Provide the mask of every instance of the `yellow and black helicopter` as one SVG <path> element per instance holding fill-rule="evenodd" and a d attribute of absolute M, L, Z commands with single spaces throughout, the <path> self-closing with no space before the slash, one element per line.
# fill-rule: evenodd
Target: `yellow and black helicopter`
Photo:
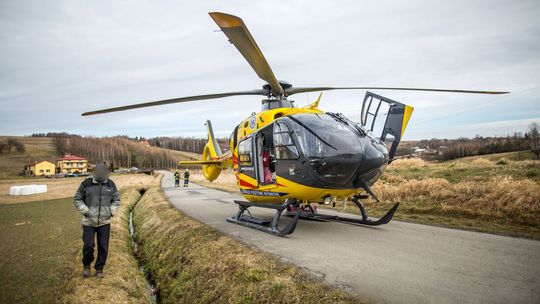
<path fill-rule="evenodd" d="M 261 112 L 253 114 L 236 126 L 229 139 L 229 151 L 222 153 L 213 132 L 211 122 L 207 121 L 208 140 L 200 161 L 181 161 L 180 165 L 201 165 L 205 179 L 213 182 L 225 168 L 233 168 L 239 189 L 247 201 L 235 201 L 239 207 L 239 212 L 226 220 L 280 236 L 293 233 L 299 218 L 327 221 L 334 221 L 374 226 L 389 223 L 400 203 L 397 203 L 379 220 L 370 220 L 361 201 L 370 195 L 378 201 L 370 187 L 380 176 L 385 167 L 393 160 L 398 146 L 413 111 L 412 107 L 373 93 L 367 90 L 394 90 L 494 94 L 503 94 L 508 92 L 391 87 L 295 87 L 285 81 L 278 81 L 261 51 L 242 20 L 236 16 L 212 11 L 210 15 L 231 42 L 240 52 L 260 78 L 267 83 L 260 89 L 184 97 L 129 105 L 83 113 L 84 116 L 154 106 L 243 95 L 264 95 Z M 289 97 L 294 94 L 330 90 L 366 90 L 359 123 L 355 122 L 339 113 L 326 112 L 318 108 L 321 94 L 316 101 L 304 107 L 296 107 Z M 318 214 L 315 203 L 328 204 L 344 198 L 351 199 L 359 209 L 363 219 Z M 275 209 L 275 215 L 272 222 L 244 214 L 251 206 Z M 280 218 L 284 211 L 293 218 L 283 228 L 279 227 Z"/>

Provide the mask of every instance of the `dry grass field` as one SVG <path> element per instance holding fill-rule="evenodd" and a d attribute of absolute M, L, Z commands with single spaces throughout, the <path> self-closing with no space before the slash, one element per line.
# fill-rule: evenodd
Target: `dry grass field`
<path fill-rule="evenodd" d="M 365 205 L 372 216 L 382 216 L 396 201 L 401 204 L 395 215 L 395 219 L 406 221 L 518 236 L 540 239 L 540 161 L 532 160 L 528 152 L 514 152 L 471 157 L 445 162 L 426 162 L 417 158 L 395 160 L 386 170 L 379 181 L 374 185 L 373 190 L 383 203 L 376 203 L 370 199 Z M 205 181 L 200 171 L 193 171 L 192 180 L 202 185 L 233 192 L 238 192 L 233 172 L 228 169 L 213 183 Z M 358 212 L 351 203 L 338 202 L 336 208 L 354 213 Z"/>
<path fill-rule="evenodd" d="M 531 160 L 515 161 L 493 155 L 489 157 L 475 157 L 440 163 L 426 163 L 419 159 L 397 160 L 389 166 L 379 182 L 372 188 L 383 203 L 379 204 L 370 201 L 367 207 L 376 210 L 376 215 L 380 215 L 395 202 L 400 202 L 401 206 L 396 214 L 396 218 L 402 220 L 505 234 L 540 239 L 540 161 Z M 352 211 L 350 204 L 346 210 Z"/>
<path fill-rule="evenodd" d="M 77 188 L 85 177 L 72 177 L 70 178 L 49 179 L 41 178 L 24 178 L 0 180 L 0 204 L 6 204 L 26 202 L 38 201 L 69 197 L 73 197 Z M 140 174 L 112 174 L 111 178 L 116 184 L 119 189 L 123 189 L 129 187 L 142 187 L 153 180 L 152 176 Z M 10 186 L 25 185 L 30 184 L 42 184 L 47 185 L 48 190 L 47 193 L 23 196 L 10 196 L 9 193 Z"/>
<path fill-rule="evenodd" d="M 203 186 L 209 187 L 230 192 L 239 192 L 235 175 L 233 174 L 233 170 L 231 169 L 224 170 L 216 180 L 212 182 L 210 182 L 205 179 L 201 170 L 193 169 L 195 170 L 190 170 L 190 181 L 192 181 Z"/>

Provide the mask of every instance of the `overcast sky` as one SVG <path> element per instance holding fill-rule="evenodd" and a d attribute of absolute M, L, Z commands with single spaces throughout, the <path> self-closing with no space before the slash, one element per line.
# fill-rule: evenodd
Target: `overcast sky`
<path fill-rule="evenodd" d="M 190 95 L 260 88 L 263 83 L 206 13 L 217 10 L 242 17 L 278 77 L 299 86 L 401 86 L 512 91 L 507 96 L 381 91 L 375 92 L 416 107 L 404 139 L 414 139 L 506 134 L 525 130 L 530 121 L 540 121 L 540 1 L 257 1 L 165 1 L 0 1 L 0 134 L 25 135 L 37 132 L 60 131 L 87 135 L 176 136 L 205 136 L 204 121 L 210 119 L 218 136 L 228 136 L 236 124 L 260 108 L 260 97 L 238 97 L 180 104 L 87 117 L 79 116 L 84 111 L 135 103 Z M 358 121 L 364 91 L 324 92 L 320 107 L 327 111 L 340 112 Z M 293 95 L 298 106 L 314 101 L 318 93 Z"/>

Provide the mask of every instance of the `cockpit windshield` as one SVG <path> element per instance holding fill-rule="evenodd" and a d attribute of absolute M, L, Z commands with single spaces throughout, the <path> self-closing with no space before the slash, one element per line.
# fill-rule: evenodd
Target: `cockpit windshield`
<path fill-rule="evenodd" d="M 287 117 L 292 121 L 293 135 L 300 149 L 305 157 L 316 159 L 340 156 L 351 158 L 357 158 L 361 157 L 362 149 L 358 134 L 353 128 L 343 121 L 326 114 L 297 114 Z"/>

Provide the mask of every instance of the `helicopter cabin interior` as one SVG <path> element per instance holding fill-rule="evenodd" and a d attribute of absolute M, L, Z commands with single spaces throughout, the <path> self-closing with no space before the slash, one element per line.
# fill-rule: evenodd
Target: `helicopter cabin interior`
<path fill-rule="evenodd" d="M 294 143 L 288 128 L 285 123 L 276 120 L 258 131 L 241 140 L 238 145 L 239 171 L 257 180 L 260 186 L 264 186 L 276 184 L 276 166 L 278 161 L 283 162 L 289 160 L 297 160 L 299 156 L 298 150 Z"/>

